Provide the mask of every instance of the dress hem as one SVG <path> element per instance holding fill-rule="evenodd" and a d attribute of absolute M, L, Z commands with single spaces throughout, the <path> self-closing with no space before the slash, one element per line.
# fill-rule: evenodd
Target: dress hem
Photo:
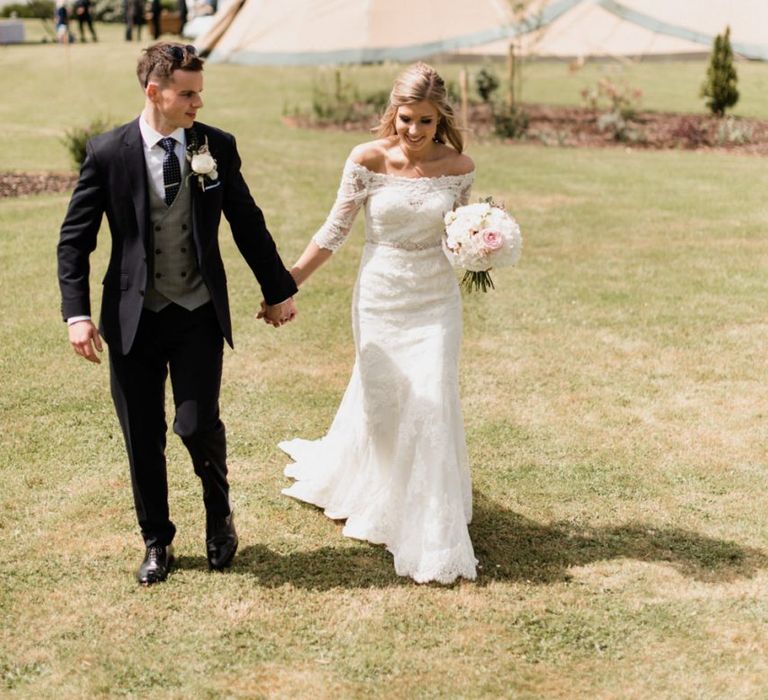
<path fill-rule="evenodd" d="M 291 486 L 281 489 L 281 493 L 295 499 L 321 509 L 326 517 L 335 521 L 341 520 L 346 521 L 342 531 L 342 535 L 351 539 L 376 545 L 383 545 L 390 554 L 396 559 L 396 554 L 383 537 L 379 538 L 374 535 L 361 523 L 356 523 L 351 529 L 348 520 L 352 515 L 329 511 L 320 499 L 314 499 L 308 494 L 300 494 L 292 491 L 302 482 L 297 479 Z M 459 571 L 454 574 L 444 575 L 437 571 L 426 573 L 422 571 L 412 571 L 400 568 L 395 563 L 395 572 L 398 576 L 411 578 L 418 584 L 434 582 L 446 585 L 454 584 L 460 577 L 472 581 L 476 580 L 477 573 L 475 569 Z M 296 464 L 290 464 L 285 467 L 286 472 Z M 475 557 L 474 566 L 476 567 L 479 562 Z"/>

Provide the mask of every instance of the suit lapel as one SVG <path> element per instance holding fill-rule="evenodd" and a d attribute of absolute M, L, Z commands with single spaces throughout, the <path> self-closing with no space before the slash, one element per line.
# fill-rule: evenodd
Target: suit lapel
<path fill-rule="evenodd" d="M 190 170 L 188 184 L 189 182 L 192 213 L 192 235 L 197 249 L 198 261 L 202 258 L 202 245 L 203 231 L 202 232 L 203 219 L 201 193 L 196 179 Z M 187 149 L 193 149 L 197 147 L 200 138 L 198 129 L 194 126 L 185 130 Z"/>
<path fill-rule="evenodd" d="M 129 182 L 133 204 L 134 206 L 139 234 L 146 247 L 148 240 L 148 186 L 143 144 L 138 119 L 127 126 L 123 142 L 123 154 L 125 169 Z"/>

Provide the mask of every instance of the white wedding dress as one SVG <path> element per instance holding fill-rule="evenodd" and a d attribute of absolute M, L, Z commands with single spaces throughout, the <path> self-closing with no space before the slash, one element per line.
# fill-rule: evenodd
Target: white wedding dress
<path fill-rule="evenodd" d="M 346 520 L 343 535 L 385 545 L 393 556 L 396 573 L 423 582 L 452 583 L 458 576 L 474 580 L 477 565 L 467 527 L 472 515 L 472 495 L 458 385 L 458 366 L 462 328 L 461 301 L 455 273 L 441 248 L 444 214 L 456 205 L 467 203 L 474 174 L 428 178 L 406 178 L 373 172 L 348 159 L 336 200 L 328 219 L 313 239 L 322 248 L 335 250 L 345 241 L 360 206 L 365 206 L 366 239 L 353 298 L 353 329 L 357 356 L 348 387 L 327 435 L 319 440 L 294 439 L 278 445 L 296 462 L 286 467 L 285 474 L 297 480 L 283 493 L 323 508 L 329 518 Z"/>

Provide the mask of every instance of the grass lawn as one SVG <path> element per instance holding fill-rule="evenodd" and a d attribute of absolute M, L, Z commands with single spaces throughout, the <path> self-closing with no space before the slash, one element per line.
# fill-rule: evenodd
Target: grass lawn
<path fill-rule="evenodd" d="M 477 513 L 470 530 L 481 566 L 477 582 L 420 586 L 397 577 L 383 548 L 348 540 L 320 512 L 281 496 L 283 457 L 275 443 L 290 436 L 321 436 L 330 423 L 352 367 L 349 303 L 361 246 L 361 223 L 346 247 L 300 292 L 298 321 L 277 331 L 253 320 L 261 296 L 225 229 L 221 234 L 229 275 L 237 349 L 226 354 L 222 410 L 230 438 L 230 468 L 242 548 L 230 573 L 213 575 L 206 570 L 201 491 L 179 440 L 169 438 L 169 473 L 179 566 L 165 584 L 141 590 L 132 579 L 141 556 L 122 441 L 109 397 L 107 367 L 86 364 L 69 350 L 59 313 L 54 251 L 68 196 L 52 195 L 0 200 L 0 533 L 5 549 L 0 565 L 0 695 L 19 698 L 164 697 L 760 698 L 768 695 L 768 496 L 765 489 L 768 400 L 765 353 L 768 330 L 768 172 L 762 159 L 690 152 L 591 151 L 472 143 L 478 174 L 475 193 L 505 201 L 522 225 L 526 246 L 519 269 L 498 271 L 494 293 L 466 298 L 461 382 Z M 285 105 L 308 104 L 317 70 L 207 66 L 204 119 L 236 133 L 245 174 L 288 263 L 295 259 L 330 207 L 344 158 L 361 134 L 301 132 L 280 125 Z M 137 115 L 142 99 L 132 72 L 139 45 L 122 42 L 119 27 L 102 27 L 102 43 L 70 46 L 36 45 L 0 48 L 2 169 L 67 170 L 69 157 L 59 140 L 64 130 L 103 114 L 122 122 Z M 643 88 L 650 108 L 701 110 L 697 94 L 704 63 L 634 65 L 621 75 Z M 581 86 L 614 67 L 590 65 L 574 78 L 563 65 L 539 64 L 526 70 L 526 100 L 577 102 Z M 743 96 L 737 114 L 768 117 L 768 65 L 740 64 Z M 396 66 L 350 69 L 360 86 L 385 87 Z M 108 251 L 106 227 L 90 275 L 95 303 Z"/>

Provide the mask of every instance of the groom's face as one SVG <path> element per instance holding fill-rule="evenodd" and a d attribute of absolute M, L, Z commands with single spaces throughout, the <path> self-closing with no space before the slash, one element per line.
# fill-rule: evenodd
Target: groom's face
<path fill-rule="evenodd" d="M 147 93 L 156 108 L 156 112 L 166 128 L 173 130 L 180 128 L 191 128 L 198 111 L 203 105 L 201 94 L 203 87 L 203 77 L 201 71 L 194 71 L 174 70 L 170 80 L 162 83 L 150 83 L 147 88 Z"/>

